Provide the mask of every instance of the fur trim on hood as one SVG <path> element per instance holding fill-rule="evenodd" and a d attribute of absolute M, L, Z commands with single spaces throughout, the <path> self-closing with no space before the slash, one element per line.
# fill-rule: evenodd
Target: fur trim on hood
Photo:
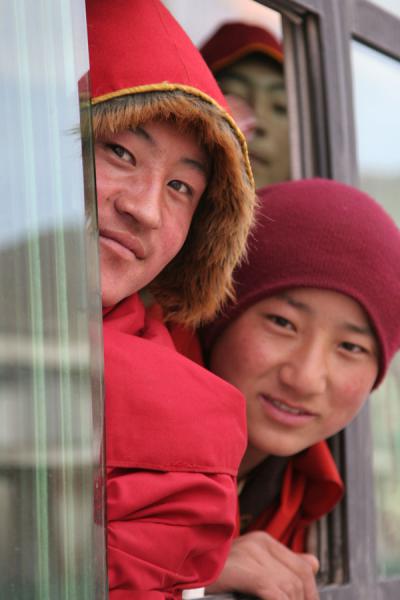
<path fill-rule="evenodd" d="M 93 100 L 93 124 L 95 139 L 101 139 L 109 134 L 142 125 L 151 120 L 172 122 L 182 131 L 195 132 L 199 141 L 211 159 L 211 169 L 210 180 L 193 218 L 188 236 L 181 250 L 149 287 L 155 298 L 163 308 L 165 319 L 193 327 L 212 318 L 225 300 L 233 299 L 232 270 L 244 256 L 247 238 L 252 221 L 255 198 L 253 179 L 248 165 L 246 145 L 244 140 L 230 116 L 208 97 L 197 90 L 178 85 L 160 84 L 149 91 L 139 87 L 121 96 L 109 99 L 97 98 Z"/>
<path fill-rule="evenodd" d="M 95 138 L 100 139 L 107 134 L 138 126 L 150 121 L 170 121 L 181 129 L 196 133 L 199 141 L 207 151 L 211 165 L 210 181 L 193 218 L 188 237 L 182 249 L 151 285 L 151 290 L 164 310 L 165 318 L 189 325 L 194 325 L 211 318 L 224 300 L 232 296 L 231 276 L 234 266 L 243 256 L 255 202 L 255 195 L 245 139 L 226 109 L 226 102 L 214 78 L 199 52 L 178 23 L 159 0 L 86 0 L 90 62 L 91 87 Z"/>

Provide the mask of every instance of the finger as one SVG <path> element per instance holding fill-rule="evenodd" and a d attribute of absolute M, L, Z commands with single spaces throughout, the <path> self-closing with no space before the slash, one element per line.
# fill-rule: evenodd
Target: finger
<path fill-rule="evenodd" d="M 288 548 L 280 542 L 270 537 L 267 541 L 265 539 L 266 547 L 272 555 L 283 563 L 289 568 L 300 575 L 309 572 L 314 575 L 314 569 L 319 564 L 317 558 L 310 554 L 302 554 L 296 553 Z M 308 556 L 305 560 L 304 556 Z"/>
<path fill-rule="evenodd" d="M 319 559 L 318 561 L 317 557 L 312 554 L 306 553 L 300 554 L 300 556 L 309 563 L 312 569 L 313 574 L 315 575 L 318 573 L 320 566 Z"/>
<path fill-rule="evenodd" d="M 317 600 L 318 594 L 313 569 L 318 568 L 318 561 L 314 556 L 307 554 L 305 559 L 303 555 L 295 553 L 273 538 L 265 532 L 257 531 L 239 537 L 234 545 L 236 559 L 240 558 L 242 566 L 246 565 L 247 571 L 252 573 L 251 579 L 246 579 L 246 590 L 241 586 L 241 591 L 256 591 L 255 595 L 267 600 L 277 600 L 280 596 L 271 596 L 271 585 L 281 594 L 285 593 L 289 600 Z"/>
<path fill-rule="evenodd" d="M 260 600 L 293 600 L 292 596 L 285 592 L 279 587 L 273 586 L 264 589 L 258 592 L 257 598 L 260 598 Z M 297 598 L 294 600 L 298 600 Z"/>
<path fill-rule="evenodd" d="M 315 577 L 319 567 L 319 563 L 318 559 L 314 556 L 310 554 L 299 555 L 303 563 L 307 567 L 301 576 L 304 588 L 304 594 L 305 600 L 319 600 L 319 594 L 317 584 Z"/>
<path fill-rule="evenodd" d="M 319 565 L 318 560 L 315 556 L 308 554 L 304 555 L 295 553 L 279 542 L 269 536 L 265 538 L 259 538 L 259 543 L 261 542 L 271 555 L 283 565 L 285 565 L 292 574 L 297 576 L 301 583 L 302 592 L 305 600 L 316 600 L 319 598 L 318 591 L 315 579 L 315 573 L 318 569 Z"/>
<path fill-rule="evenodd" d="M 305 581 L 305 596 L 306 600 L 316 600 L 319 598 L 319 594 L 316 581 L 314 577 L 311 579 L 307 578 Z M 300 555 L 311 567 L 313 575 L 315 576 L 319 570 L 320 566 L 319 560 L 313 554 L 305 553 Z"/>

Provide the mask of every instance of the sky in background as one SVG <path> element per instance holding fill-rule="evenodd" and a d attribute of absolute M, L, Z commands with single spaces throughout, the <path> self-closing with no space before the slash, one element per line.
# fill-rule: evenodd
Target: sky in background
<path fill-rule="evenodd" d="M 363 171 L 392 174 L 400 178 L 400 62 L 384 55 L 358 42 L 352 42 L 352 55 L 355 115 L 358 146 L 358 160 Z"/>
<path fill-rule="evenodd" d="M 281 37 L 281 18 L 279 13 L 250 0 L 163 0 L 163 2 L 181 24 L 196 45 L 201 46 L 206 40 L 221 24 L 227 21 L 241 20 L 267 27 L 278 37 Z"/>
<path fill-rule="evenodd" d="M 57 3 L 47 0 L 38 4 L 13 2 L 3 3 L 0 43 L 0 112 L 2 116 L 2 143 L 0 147 L 0 162 L 2 174 L 0 178 L 0 245 L 6 246 L 40 230 L 75 224 L 84 226 L 84 201 L 80 137 L 76 131 L 80 121 L 78 83 L 88 68 L 84 5 L 80 0 Z"/>
<path fill-rule="evenodd" d="M 384 9 L 397 15 L 398 16 L 400 16 L 400 4 L 399 0 L 373 0 L 373 3 Z"/>

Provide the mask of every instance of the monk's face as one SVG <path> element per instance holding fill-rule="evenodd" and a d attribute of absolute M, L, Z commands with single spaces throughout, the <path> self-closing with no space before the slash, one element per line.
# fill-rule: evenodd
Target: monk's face
<path fill-rule="evenodd" d="M 378 351 L 376 339 L 363 308 L 353 299 L 343 294 L 328 290 L 311 288 L 293 288 L 283 293 L 268 297 L 251 306 L 224 330 L 212 349 L 210 364 L 211 370 L 240 389 L 246 398 L 248 433 L 248 447 L 240 469 L 243 474 L 268 455 L 290 456 L 330 436 L 350 422 L 362 406 L 375 382 L 378 371 Z"/>
<path fill-rule="evenodd" d="M 96 176 L 100 246 L 102 294 L 103 306 L 111 306 L 149 284 L 177 254 L 185 241 L 194 213 L 207 184 L 207 159 L 204 151 L 191 133 L 179 132 L 172 123 L 150 122 L 138 128 L 110 135 L 95 144 Z"/>
<path fill-rule="evenodd" d="M 279 64 L 260 55 L 253 54 L 242 59 L 227 67 L 216 75 L 220 86 L 224 94 L 235 97 L 246 104 L 251 110 L 254 118 L 254 126 L 248 138 L 249 155 L 257 189 L 271 183 L 290 179 L 290 163 L 287 101 L 283 70 Z"/>

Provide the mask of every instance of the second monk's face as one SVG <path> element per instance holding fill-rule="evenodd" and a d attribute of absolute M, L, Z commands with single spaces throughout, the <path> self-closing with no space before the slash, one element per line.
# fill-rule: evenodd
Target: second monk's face
<path fill-rule="evenodd" d="M 362 406 L 374 384 L 378 371 L 378 351 L 376 339 L 363 308 L 350 297 L 333 291 L 311 288 L 294 288 L 280 294 L 266 298 L 250 307 L 225 329 L 215 343 L 211 353 L 210 367 L 212 371 L 240 389 L 246 398 L 248 430 L 248 447 L 242 467 L 247 464 L 247 470 L 270 454 L 284 456 L 292 455 L 334 434 L 350 422 Z"/>

